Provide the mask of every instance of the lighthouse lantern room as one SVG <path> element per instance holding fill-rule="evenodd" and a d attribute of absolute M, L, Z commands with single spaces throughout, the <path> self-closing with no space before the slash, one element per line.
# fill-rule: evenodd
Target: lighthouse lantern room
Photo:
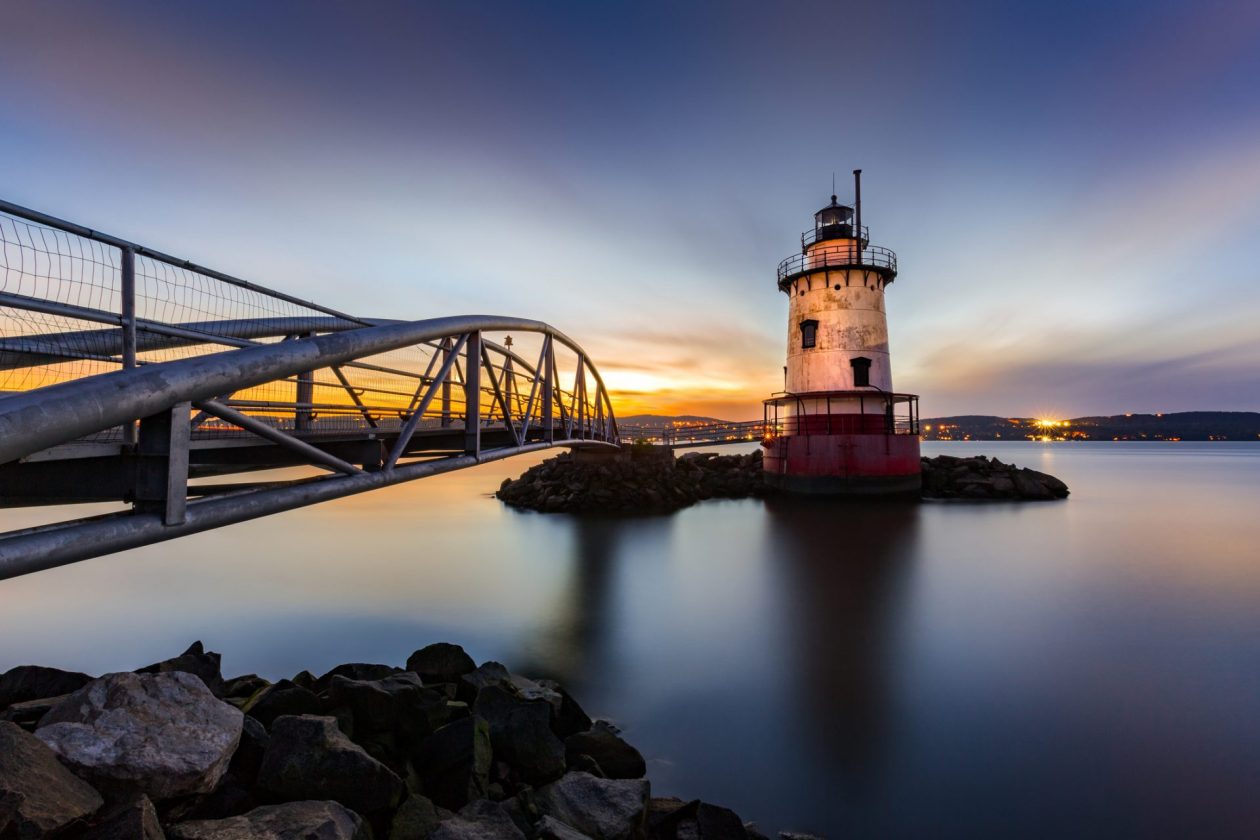
<path fill-rule="evenodd" d="M 771 486 L 794 492 L 857 495 L 915 495 L 921 487 L 917 396 L 893 392 L 884 292 L 897 276 L 897 256 L 887 248 L 872 245 L 861 218 L 861 170 L 854 170 L 855 198 L 852 206 L 840 204 L 834 194 L 829 205 L 816 212 L 814 228 L 802 234 L 800 253 L 784 260 L 778 267 L 778 288 L 790 297 L 785 390 L 765 401 L 765 478 Z"/>

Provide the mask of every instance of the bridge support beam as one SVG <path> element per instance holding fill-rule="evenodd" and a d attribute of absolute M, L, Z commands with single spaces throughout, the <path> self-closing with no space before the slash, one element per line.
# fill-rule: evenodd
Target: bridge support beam
<path fill-rule="evenodd" d="M 464 386 L 465 416 L 464 420 L 465 432 L 464 453 L 479 458 L 481 449 L 481 388 L 480 383 L 482 363 L 482 344 L 480 331 L 472 331 L 468 335 L 465 345 L 465 367 Z"/>
<path fill-rule="evenodd" d="M 136 448 L 136 466 L 134 500 L 136 511 L 159 513 L 164 525 L 171 526 L 184 524 L 187 500 L 191 403 L 181 401 L 166 411 L 141 419 Z"/>

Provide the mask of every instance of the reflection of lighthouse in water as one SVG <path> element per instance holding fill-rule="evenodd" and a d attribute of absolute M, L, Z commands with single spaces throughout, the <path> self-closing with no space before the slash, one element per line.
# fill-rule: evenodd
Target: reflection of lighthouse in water
<path fill-rule="evenodd" d="M 790 297 L 785 392 L 764 402 L 768 429 L 764 462 L 767 482 L 786 491 L 863 495 L 917 493 L 920 483 L 917 396 L 893 393 L 885 305 L 885 289 L 897 276 L 896 254 L 885 248 L 870 245 L 868 230 L 861 225 L 860 170 L 855 170 L 855 206 L 841 205 L 833 194 L 829 205 L 815 214 L 815 228 L 802 235 L 802 252 L 783 261 L 778 268 L 778 287 Z"/>

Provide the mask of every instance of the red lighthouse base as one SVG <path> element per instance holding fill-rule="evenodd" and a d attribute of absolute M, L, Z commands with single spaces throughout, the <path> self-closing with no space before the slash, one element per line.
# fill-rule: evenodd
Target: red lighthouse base
<path fill-rule="evenodd" d="M 906 395 L 862 392 L 859 413 L 835 412 L 836 403 L 850 397 L 853 392 L 835 392 L 831 394 L 787 395 L 766 401 L 768 437 L 763 441 L 765 482 L 772 487 L 787 492 L 859 496 L 918 496 L 921 486 L 920 438 L 918 433 L 917 397 Z"/>
<path fill-rule="evenodd" d="M 764 472 L 766 484 L 777 489 L 797 493 L 866 496 L 873 495 L 917 495 L 921 488 L 919 437 L 914 435 L 852 434 L 783 436 L 764 443 Z"/>

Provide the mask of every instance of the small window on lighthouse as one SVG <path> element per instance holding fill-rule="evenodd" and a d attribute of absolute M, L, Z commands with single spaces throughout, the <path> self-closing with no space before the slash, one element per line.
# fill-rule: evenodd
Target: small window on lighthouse
<path fill-rule="evenodd" d="M 872 362 L 871 359 L 864 357 L 855 357 L 850 361 L 853 369 L 854 387 L 870 387 L 870 382 L 869 373 Z"/>
<path fill-rule="evenodd" d="M 802 348 L 806 349 L 815 347 L 818 322 L 817 320 L 806 320 L 801 322 Z"/>

